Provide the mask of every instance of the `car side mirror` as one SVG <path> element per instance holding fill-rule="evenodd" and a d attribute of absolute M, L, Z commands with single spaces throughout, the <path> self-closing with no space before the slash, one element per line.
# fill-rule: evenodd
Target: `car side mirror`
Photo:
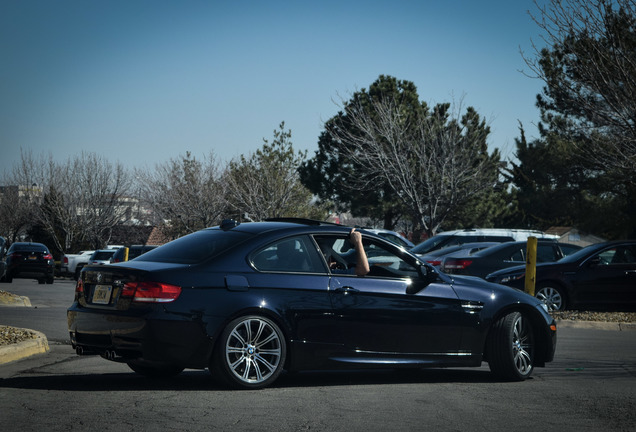
<path fill-rule="evenodd" d="M 412 280 L 411 284 L 406 289 L 407 294 L 415 294 L 425 288 L 431 283 L 437 279 L 435 271 L 426 265 L 420 265 L 418 269 L 419 278 Z"/>

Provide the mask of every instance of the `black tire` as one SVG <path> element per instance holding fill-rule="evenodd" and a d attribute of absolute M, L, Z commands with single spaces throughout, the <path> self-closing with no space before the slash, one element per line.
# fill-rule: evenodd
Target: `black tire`
<path fill-rule="evenodd" d="M 262 316 L 245 316 L 236 319 L 229 323 L 222 333 L 217 343 L 210 366 L 211 373 L 231 387 L 241 389 L 260 389 L 272 384 L 278 377 L 283 369 L 286 357 L 286 342 L 283 334 L 279 327 L 272 321 Z"/>
<path fill-rule="evenodd" d="M 131 361 L 126 364 L 134 371 L 139 374 L 147 377 L 156 378 L 165 378 L 175 376 L 182 372 L 185 368 L 169 364 L 153 364 Z"/>
<path fill-rule="evenodd" d="M 46 279 L 46 283 L 49 284 L 53 284 L 54 282 L 54 277 L 49 277 Z"/>
<path fill-rule="evenodd" d="M 566 309 L 567 305 L 567 299 L 564 290 L 556 284 L 547 282 L 539 285 L 535 291 L 535 297 L 542 301 L 547 306 L 549 311 L 558 311 Z"/>
<path fill-rule="evenodd" d="M 532 373 L 534 365 L 535 340 L 532 326 L 529 320 L 519 312 L 513 312 L 499 319 L 492 327 L 489 334 L 487 344 L 487 358 L 490 369 L 497 377 L 506 381 L 521 381 L 527 379 Z"/>

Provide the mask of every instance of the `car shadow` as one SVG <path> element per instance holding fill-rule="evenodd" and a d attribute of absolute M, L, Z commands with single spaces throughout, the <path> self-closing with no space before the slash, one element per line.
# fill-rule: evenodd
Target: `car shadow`
<path fill-rule="evenodd" d="M 176 376 L 168 378 L 150 378 L 131 373 L 82 374 L 60 375 L 32 375 L 0 379 L 0 388 L 8 388 L 86 392 L 95 391 L 135 391 L 168 390 L 191 391 L 211 390 L 216 391 L 230 391 L 227 387 L 216 382 L 206 370 L 187 370 Z M 488 370 L 474 369 L 470 370 L 452 369 L 430 369 L 420 370 L 344 371 L 283 373 L 269 388 L 324 387 L 437 383 L 492 383 L 497 381 Z"/>

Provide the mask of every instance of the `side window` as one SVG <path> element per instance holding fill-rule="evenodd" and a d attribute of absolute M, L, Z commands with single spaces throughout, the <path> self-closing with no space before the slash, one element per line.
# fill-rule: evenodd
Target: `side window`
<path fill-rule="evenodd" d="M 356 258 L 355 251 L 348 239 L 343 236 L 327 235 L 319 235 L 314 237 L 323 256 L 323 263 L 325 261 L 331 272 L 343 274 L 355 274 L 351 269 L 355 268 L 356 262 Z"/>
<path fill-rule="evenodd" d="M 608 265 L 615 262 L 615 257 L 617 250 L 616 248 L 611 248 L 613 249 L 608 249 L 598 254 L 599 259 L 600 257 L 599 265 Z"/>
<path fill-rule="evenodd" d="M 419 276 L 417 268 L 403 259 L 391 250 L 385 248 L 383 244 L 376 243 L 371 240 L 364 239 L 363 242 L 369 263 L 370 271 L 367 276 L 370 277 L 384 277 L 405 278 L 409 277 L 416 278 Z"/>
<path fill-rule="evenodd" d="M 310 238 L 305 236 L 297 236 L 279 240 L 261 249 L 252 255 L 251 260 L 253 265 L 257 270 L 267 272 L 284 272 L 317 273 L 324 273 L 325 271 L 321 258 Z"/>
<path fill-rule="evenodd" d="M 636 263 L 636 257 L 633 249 L 629 247 L 625 246 L 619 246 L 619 247 L 605 251 L 600 254 L 602 264 L 617 265 L 632 264 Z"/>
<path fill-rule="evenodd" d="M 514 250 L 509 259 L 509 261 L 516 262 L 521 262 L 519 263 L 525 262 L 525 252 L 526 251 L 521 248 Z"/>
<path fill-rule="evenodd" d="M 558 258 L 556 254 L 555 247 L 551 245 L 545 245 L 539 244 L 537 247 L 537 262 L 555 262 Z"/>

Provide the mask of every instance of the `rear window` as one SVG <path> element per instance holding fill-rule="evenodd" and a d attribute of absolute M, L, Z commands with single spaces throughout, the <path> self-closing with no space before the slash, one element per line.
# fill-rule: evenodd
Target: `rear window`
<path fill-rule="evenodd" d="M 31 251 L 44 252 L 48 252 L 48 250 L 45 245 L 35 243 L 27 244 L 29 243 L 21 244 L 16 243 L 12 245 L 11 249 L 14 251 Z"/>
<path fill-rule="evenodd" d="M 92 258 L 94 260 L 107 260 L 111 258 L 114 254 L 116 251 L 114 250 L 112 251 L 101 251 L 95 252 Z"/>
<path fill-rule="evenodd" d="M 244 232 L 232 231 L 226 231 L 210 229 L 196 232 L 185 236 L 175 240 L 162 246 L 147 252 L 136 258 L 137 261 L 160 262 L 182 264 L 196 264 L 207 260 L 220 253 L 227 251 L 240 243 L 252 237 L 252 235 Z"/>

